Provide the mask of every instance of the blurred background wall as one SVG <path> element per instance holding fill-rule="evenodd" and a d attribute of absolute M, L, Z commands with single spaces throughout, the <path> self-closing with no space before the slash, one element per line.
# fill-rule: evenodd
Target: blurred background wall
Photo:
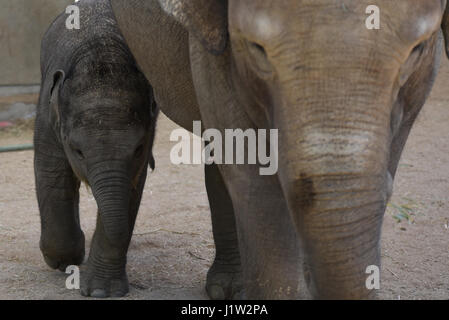
<path fill-rule="evenodd" d="M 43 35 L 51 23 L 57 15 L 64 11 L 66 7 L 75 1 L 63 0 L 0 0 L 0 86 L 5 85 L 24 85 L 39 84 L 40 80 L 40 71 L 39 67 L 40 51 L 40 43 Z"/>

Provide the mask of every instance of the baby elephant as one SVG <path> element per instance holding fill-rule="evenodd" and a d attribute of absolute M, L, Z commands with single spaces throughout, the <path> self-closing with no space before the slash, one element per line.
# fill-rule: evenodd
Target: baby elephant
<path fill-rule="evenodd" d="M 37 196 L 41 219 L 41 232 L 40 247 L 46 262 L 50 267 L 64 271 L 68 265 L 80 265 L 83 261 L 85 250 L 85 237 L 80 227 L 79 212 L 79 189 L 81 181 L 89 184 L 98 206 L 98 217 L 86 270 L 81 277 L 81 294 L 94 297 L 123 296 L 129 289 L 126 271 L 127 253 L 146 178 L 148 164 L 154 168 L 154 161 L 151 153 L 158 110 L 153 97 L 153 91 L 145 77 L 139 70 L 116 24 L 109 2 L 102 0 L 87 0 L 76 3 L 80 8 L 81 29 L 66 29 L 67 14 L 63 14 L 54 21 L 44 37 L 42 44 L 41 63 L 42 81 L 35 128 L 35 173 Z"/>

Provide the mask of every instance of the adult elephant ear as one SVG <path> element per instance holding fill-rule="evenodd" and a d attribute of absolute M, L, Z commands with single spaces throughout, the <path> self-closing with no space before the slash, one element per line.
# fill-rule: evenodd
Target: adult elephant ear
<path fill-rule="evenodd" d="M 445 48 L 448 59 L 449 57 L 449 4 L 447 0 L 442 0 L 442 4 L 444 8 L 445 6 L 445 10 L 442 21 L 442 30 L 444 35 L 445 41 Z"/>
<path fill-rule="evenodd" d="M 223 53 L 227 45 L 228 31 L 227 6 L 227 0 L 158 0 L 163 10 L 174 17 L 180 23 L 205 46 L 208 51 L 217 55 Z"/>

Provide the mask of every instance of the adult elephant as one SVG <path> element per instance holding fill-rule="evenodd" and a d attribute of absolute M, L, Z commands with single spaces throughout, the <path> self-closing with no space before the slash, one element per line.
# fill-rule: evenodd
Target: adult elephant
<path fill-rule="evenodd" d="M 382 221 L 400 156 L 411 128 L 432 87 L 439 63 L 442 41 L 440 24 L 449 35 L 448 15 L 444 15 L 447 0 L 276 0 L 111 0 L 119 25 L 135 56 L 154 88 L 157 101 L 163 112 L 183 127 L 191 129 L 193 120 L 201 119 L 205 128 L 279 129 L 279 173 L 273 176 L 261 176 L 256 165 L 206 166 L 206 181 L 212 214 L 213 231 L 217 249 L 215 261 L 208 274 L 207 290 L 211 298 L 233 298 L 239 291 L 242 282 L 247 298 L 297 298 L 301 292 L 301 268 L 310 293 L 316 298 L 358 299 L 375 297 L 375 291 L 366 288 L 367 266 L 380 266 L 380 240 Z M 367 7 L 374 4 L 380 8 L 380 30 L 370 29 L 365 25 Z"/>

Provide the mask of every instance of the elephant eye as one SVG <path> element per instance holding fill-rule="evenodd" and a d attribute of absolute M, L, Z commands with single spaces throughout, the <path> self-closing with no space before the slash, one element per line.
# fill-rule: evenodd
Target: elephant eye
<path fill-rule="evenodd" d="M 267 59 L 267 54 L 265 50 L 262 46 L 257 43 L 252 43 L 252 42 L 248 44 L 249 51 L 255 56 Z"/>
<path fill-rule="evenodd" d="M 425 44 L 426 43 L 422 42 L 420 43 L 413 48 L 411 54 L 421 54 L 425 46 Z"/>
<path fill-rule="evenodd" d="M 144 145 L 142 144 L 140 145 L 139 145 L 136 149 L 134 154 L 135 158 L 139 158 L 143 155 Z"/>
<path fill-rule="evenodd" d="M 76 157 L 80 160 L 84 160 L 85 157 L 84 156 L 83 152 L 81 150 L 70 143 L 69 146 Z"/>
<path fill-rule="evenodd" d="M 268 55 L 264 47 L 258 43 L 246 41 L 246 45 L 247 51 L 249 55 L 250 61 L 249 63 L 252 65 L 254 70 L 263 78 L 271 77 L 273 72 L 273 66 L 269 60 Z"/>
<path fill-rule="evenodd" d="M 85 157 L 84 156 L 83 152 L 79 149 L 75 149 L 74 151 L 77 156 L 80 160 L 84 160 Z"/>
<path fill-rule="evenodd" d="M 413 73 L 421 62 L 423 57 L 426 55 L 422 54 L 425 52 L 426 48 L 427 41 L 423 41 L 418 44 L 414 47 L 413 48 L 409 55 L 407 59 L 401 68 L 399 76 L 399 85 L 402 86 L 407 82 L 409 78 Z"/>

